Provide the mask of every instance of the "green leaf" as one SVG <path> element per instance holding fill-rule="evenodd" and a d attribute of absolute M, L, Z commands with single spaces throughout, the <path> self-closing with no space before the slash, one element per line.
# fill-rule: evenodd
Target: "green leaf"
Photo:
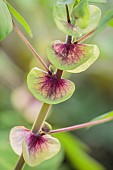
<path fill-rule="evenodd" d="M 31 29 L 30 28 L 28 24 L 25 20 L 13 7 L 5 0 L 4 1 L 7 5 L 9 9 L 12 14 L 17 20 L 24 28 L 30 37 L 32 37 Z"/>
<path fill-rule="evenodd" d="M 74 2 L 76 0 L 58 0 L 57 3 L 58 4 L 65 4 L 63 5 L 69 4 Z"/>
<path fill-rule="evenodd" d="M 81 34 L 77 28 L 67 22 L 67 17 L 65 5 L 60 4 L 56 4 L 54 7 L 53 14 L 54 19 L 58 28 L 66 34 L 71 36 L 75 36 L 80 37 L 81 35 Z M 74 5 L 70 4 L 68 5 L 69 11 L 70 15 L 71 14 L 73 6 Z"/>
<path fill-rule="evenodd" d="M 60 150 L 60 143 L 58 139 L 53 137 L 50 135 L 39 135 L 37 138 L 37 135 L 31 132 L 30 132 L 24 137 L 22 145 L 23 156 L 25 161 L 29 166 L 33 167 L 40 164 L 41 163 L 55 156 Z"/>
<path fill-rule="evenodd" d="M 90 14 L 90 18 L 88 26 L 84 29 L 81 29 L 82 34 L 86 34 L 96 28 L 100 20 L 101 16 L 101 10 L 96 6 L 92 5 L 88 5 Z"/>
<path fill-rule="evenodd" d="M 88 2 L 95 3 L 107 3 L 107 1 L 105 0 L 88 0 Z"/>
<path fill-rule="evenodd" d="M 4 141 L 6 140 L 0 142 L 0 168 L 3 170 L 12 170 L 14 167 L 17 160 L 17 156 L 13 153 L 9 145 L 8 146 L 8 141 Z"/>
<path fill-rule="evenodd" d="M 60 103 L 70 98 L 74 92 L 75 90 L 75 85 L 71 81 L 64 79 L 60 79 L 55 76 L 57 75 L 52 75 L 37 68 L 33 68 L 28 75 L 27 80 L 28 87 L 31 92 L 34 96 L 35 97 L 39 100 L 45 103 L 51 104 L 55 104 Z"/>
<path fill-rule="evenodd" d="M 71 164 L 73 168 L 73 169 L 82 170 L 105 170 L 105 168 L 99 163 L 88 155 L 84 149 L 84 147 L 87 148 L 89 147 L 87 146 L 82 142 L 75 137 L 69 133 L 62 133 L 60 134 L 55 134 L 54 136 L 58 138 L 62 144 L 65 150 L 66 154 L 66 156 L 71 163 Z M 88 150 L 90 150 L 89 148 Z"/>
<path fill-rule="evenodd" d="M 99 120 L 103 119 L 113 117 L 113 111 L 109 111 L 111 112 L 106 113 L 95 118 L 90 121 L 93 121 Z"/>
<path fill-rule="evenodd" d="M 99 50 L 99 48 L 95 45 L 94 47 L 93 54 L 88 60 L 75 69 L 71 70 L 67 70 L 68 72 L 75 73 L 79 73 L 84 71 L 90 67 L 97 59 L 100 53 Z"/>
<path fill-rule="evenodd" d="M 12 31 L 12 26 L 13 28 L 12 23 L 12 19 L 9 11 L 6 4 L 2 1 L 4 0 L 0 0 L 0 40 L 1 40 L 5 39 L 8 34 Z"/>
<path fill-rule="evenodd" d="M 101 20 L 99 24 L 97 29 L 101 29 L 101 28 L 106 26 L 109 22 L 109 21 L 113 19 L 113 8 L 110 9 L 110 10 L 106 12 L 106 13 Z"/>
<path fill-rule="evenodd" d="M 113 117 L 113 111 L 106 113 L 95 118 L 91 120 L 91 122 L 104 119 L 107 118 Z M 92 128 L 90 127 L 95 126 L 93 125 L 88 127 L 87 128 L 87 129 Z"/>
<path fill-rule="evenodd" d="M 113 18 L 111 21 L 110 19 L 109 26 L 113 27 Z"/>
<path fill-rule="evenodd" d="M 77 26 L 82 29 L 86 28 L 87 27 L 89 23 L 90 15 L 89 11 L 88 4 L 87 0 L 81 0 L 79 4 L 76 6 L 74 8 L 72 12 L 72 17 L 74 17 L 76 21 Z"/>
<path fill-rule="evenodd" d="M 56 68 L 63 70 L 70 70 L 70 72 L 74 72 L 75 73 L 77 68 L 82 71 L 84 70 L 91 65 L 98 56 L 99 54 L 99 50 L 97 46 L 96 45 L 82 44 L 66 44 L 65 42 L 57 41 L 53 41 L 49 46 L 47 51 L 48 57 L 51 63 L 56 66 Z"/>

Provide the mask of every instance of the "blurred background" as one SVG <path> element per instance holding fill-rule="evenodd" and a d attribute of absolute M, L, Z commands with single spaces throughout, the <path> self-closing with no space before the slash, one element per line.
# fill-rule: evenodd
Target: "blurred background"
<path fill-rule="evenodd" d="M 9 133 L 11 128 L 18 125 L 22 125 L 28 128 L 31 128 L 33 122 L 41 107 L 42 103 L 36 100 L 29 91 L 26 84 L 26 77 L 31 68 L 36 66 L 43 69 L 37 59 L 32 54 L 15 32 L 14 30 L 4 41 L 0 42 L 0 170 L 12 170 L 18 158 L 12 150 L 9 143 Z M 72 97 L 66 102 L 53 106 L 47 121 L 52 124 L 53 128 L 69 126 L 89 121 L 95 117 L 110 111 L 113 110 L 113 29 L 108 26 L 105 30 L 89 39 L 87 43 L 98 44 L 100 51 L 100 57 L 87 71 L 77 74 L 73 74 L 65 73 L 63 77 L 67 77 L 76 84 L 76 91 Z M 113 121 L 102 125 L 98 125 L 88 130 L 84 129 L 73 132 L 54 135 L 59 138 L 62 144 L 62 148 L 58 155 L 34 168 L 27 167 L 26 165 L 25 170 L 68 170 L 113 170 Z M 51 0 L 15 0 L 13 1 L 9 0 L 8 2 L 17 9 L 30 25 L 33 35 L 32 39 L 28 37 L 24 30 L 20 27 L 26 37 L 46 63 L 49 64 L 46 54 L 46 50 L 49 43 L 53 40 L 59 39 L 65 42 L 65 36 L 56 26 L 52 16 L 52 12 L 55 1 Z M 99 5 L 103 13 L 113 6 L 113 1 L 108 0 L 108 4 Z"/>

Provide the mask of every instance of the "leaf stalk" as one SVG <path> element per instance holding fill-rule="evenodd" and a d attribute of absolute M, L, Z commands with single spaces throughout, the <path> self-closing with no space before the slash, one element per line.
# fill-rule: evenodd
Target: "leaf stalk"
<path fill-rule="evenodd" d="M 85 128 L 90 127 L 95 125 L 100 124 L 113 120 L 113 117 L 108 117 L 110 118 L 100 119 L 102 120 L 93 121 L 81 124 L 72 126 L 59 129 L 52 130 L 50 133 L 50 134 L 63 132 L 72 131 Z"/>
<path fill-rule="evenodd" d="M 15 22 L 14 20 L 13 23 L 13 27 L 17 33 L 23 41 L 31 51 L 34 55 L 34 57 L 35 55 L 48 73 L 49 69 L 47 66 L 38 54 L 33 47 L 28 41 L 20 30 L 16 23 Z"/>

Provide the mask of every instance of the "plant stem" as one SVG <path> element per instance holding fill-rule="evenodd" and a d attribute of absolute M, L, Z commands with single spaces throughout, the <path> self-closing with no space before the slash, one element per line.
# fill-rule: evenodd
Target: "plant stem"
<path fill-rule="evenodd" d="M 51 105 L 44 103 L 42 106 L 42 107 L 39 114 L 38 115 L 33 125 L 31 130 L 32 130 L 33 133 L 38 134 L 39 133 L 42 126 L 47 116 L 49 109 L 51 106 Z M 23 167 L 25 163 L 23 156 L 24 155 L 21 155 L 14 169 L 15 170 L 21 170 Z"/>
<path fill-rule="evenodd" d="M 69 14 L 68 5 L 66 3 L 65 7 L 66 7 L 67 21 L 69 23 L 71 23 Z M 63 73 L 63 70 L 61 70 L 57 69 L 56 76 L 59 78 L 61 78 Z M 66 38 L 66 44 L 71 44 L 72 38 L 72 36 L 67 35 Z"/>
<path fill-rule="evenodd" d="M 44 122 L 47 117 L 47 115 L 51 105 L 44 103 L 39 114 L 36 119 L 34 123 L 32 128 L 32 132 L 38 134 Z"/>
<path fill-rule="evenodd" d="M 66 36 L 66 44 L 71 44 L 72 38 L 72 36 L 68 36 L 70 35 Z"/>
<path fill-rule="evenodd" d="M 72 24 L 71 23 L 69 12 L 68 5 L 67 4 L 65 5 L 66 9 L 67 19 L 68 24 Z M 72 36 L 67 35 L 66 38 L 66 44 L 70 44 L 72 39 Z"/>
<path fill-rule="evenodd" d="M 14 169 L 15 170 L 21 170 L 23 167 L 25 163 L 23 156 L 23 154 L 22 154 L 19 159 Z"/>
<path fill-rule="evenodd" d="M 89 122 L 82 124 L 68 127 L 54 130 L 51 131 L 50 134 L 63 132 L 72 131 L 79 129 L 80 129 L 92 126 L 99 124 L 100 124 L 113 120 L 113 117 L 108 117 L 110 118 L 107 118 L 95 121 Z"/>
<path fill-rule="evenodd" d="M 38 54 L 33 47 L 28 41 L 22 33 L 15 22 L 13 20 L 13 27 L 17 33 L 27 46 L 31 51 L 38 59 L 43 66 L 47 71 L 49 70 L 45 63 L 44 62 Z"/>
<path fill-rule="evenodd" d="M 90 37 L 96 30 L 95 28 L 94 30 L 90 31 L 90 32 L 79 39 L 74 43 L 80 43 L 84 41 Z"/>
<path fill-rule="evenodd" d="M 60 70 L 58 68 L 56 74 L 57 78 L 61 79 L 60 78 L 62 77 L 63 71 L 64 70 Z"/>
<path fill-rule="evenodd" d="M 70 24 L 71 23 L 70 18 L 69 11 L 67 3 L 65 6 L 66 8 L 67 20 L 68 23 Z"/>
<path fill-rule="evenodd" d="M 31 131 L 36 134 L 38 134 L 39 133 L 42 126 L 47 117 L 48 112 L 51 106 L 51 105 L 44 103 L 43 104 L 43 105 L 38 116 L 37 117 L 32 127 Z M 32 52 L 39 60 L 48 72 L 49 70 L 48 68 L 37 53 L 31 45 L 24 36 L 19 29 L 14 21 L 13 20 L 13 24 L 14 28 L 17 33 L 25 43 L 31 50 Z M 16 165 L 14 170 L 21 170 L 23 167 L 25 163 L 23 156 L 23 154 L 22 154 L 19 159 L 17 163 L 17 165 Z M 63 70 L 61 70 L 57 69 L 56 75 L 58 78 L 62 78 L 61 77 L 63 73 Z M 71 36 L 67 36 L 66 39 L 66 43 L 69 44 L 71 43 L 72 38 Z M 69 11 L 68 12 L 68 7 L 66 4 L 67 20 L 69 22 L 70 22 Z"/>

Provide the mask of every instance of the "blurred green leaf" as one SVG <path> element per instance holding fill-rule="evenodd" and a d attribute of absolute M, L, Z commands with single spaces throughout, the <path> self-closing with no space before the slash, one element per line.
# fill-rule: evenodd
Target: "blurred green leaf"
<path fill-rule="evenodd" d="M 24 28 L 30 37 L 32 37 L 32 33 L 30 27 L 23 17 L 9 4 L 6 0 L 3 1 L 7 4 L 7 5 L 9 9 L 12 14 L 17 20 Z"/>
<path fill-rule="evenodd" d="M 69 4 L 74 2 L 76 0 L 58 0 L 57 3 L 60 4 Z"/>
<path fill-rule="evenodd" d="M 76 138 L 70 134 L 68 133 L 62 133 L 60 134 L 55 134 L 54 136 L 58 138 L 61 142 L 64 147 L 66 154 L 67 157 L 71 163 L 73 167 L 73 169 L 82 170 L 105 170 L 105 169 L 102 165 L 92 158 L 85 152 L 81 146 L 81 144 L 78 144 L 78 140 L 76 143 Z"/>
<path fill-rule="evenodd" d="M 9 11 L 6 4 L 4 4 L 6 3 L 2 1 L 4 0 L 0 0 L 0 40 L 1 40 L 5 39 L 8 34 L 12 31 L 12 19 Z"/>
<path fill-rule="evenodd" d="M 91 122 L 104 119 L 107 118 L 113 117 L 113 111 L 106 113 L 95 118 L 91 120 Z M 85 129 L 89 130 L 92 126 L 96 126 L 94 125 L 90 126 Z"/>
<path fill-rule="evenodd" d="M 13 110 L 9 110 L 1 112 L 0 113 L 0 129 L 9 129 L 13 127 L 13 126 L 20 125 L 24 125 L 24 123 L 27 123 L 19 113 Z"/>
<path fill-rule="evenodd" d="M 88 0 L 88 2 L 95 3 L 107 3 L 107 1 L 105 0 Z"/>
<path fill-rule="evenodd" d="M 10 147 L 8 141 L 5 140 L 5 141 L 0 142 L 0 168 L 3 170 L 12 170 L 13 169 L 17 159 L 17 157 L 13 152 Z"/>
<path fill-rule="evenodd" d="M 113 19 L 109 22 L 109 26 L 113 27 Z"/>
<path fill-rule="evenodd" d="M 113 17 L 113 8 L 111 8 L 111 9 L 107 11 L 103 18 L 101 20 L 99 24 L 97 29 L 101 29 L 102 27 L 106 26 Z"/>
<path fill-rule="evenodd" d="M 113 111 L 109 112 L 105 114 L 99 116 L 91 120 L 92 121 L 100 120 L 103 119 L 113 117 Z"/>

